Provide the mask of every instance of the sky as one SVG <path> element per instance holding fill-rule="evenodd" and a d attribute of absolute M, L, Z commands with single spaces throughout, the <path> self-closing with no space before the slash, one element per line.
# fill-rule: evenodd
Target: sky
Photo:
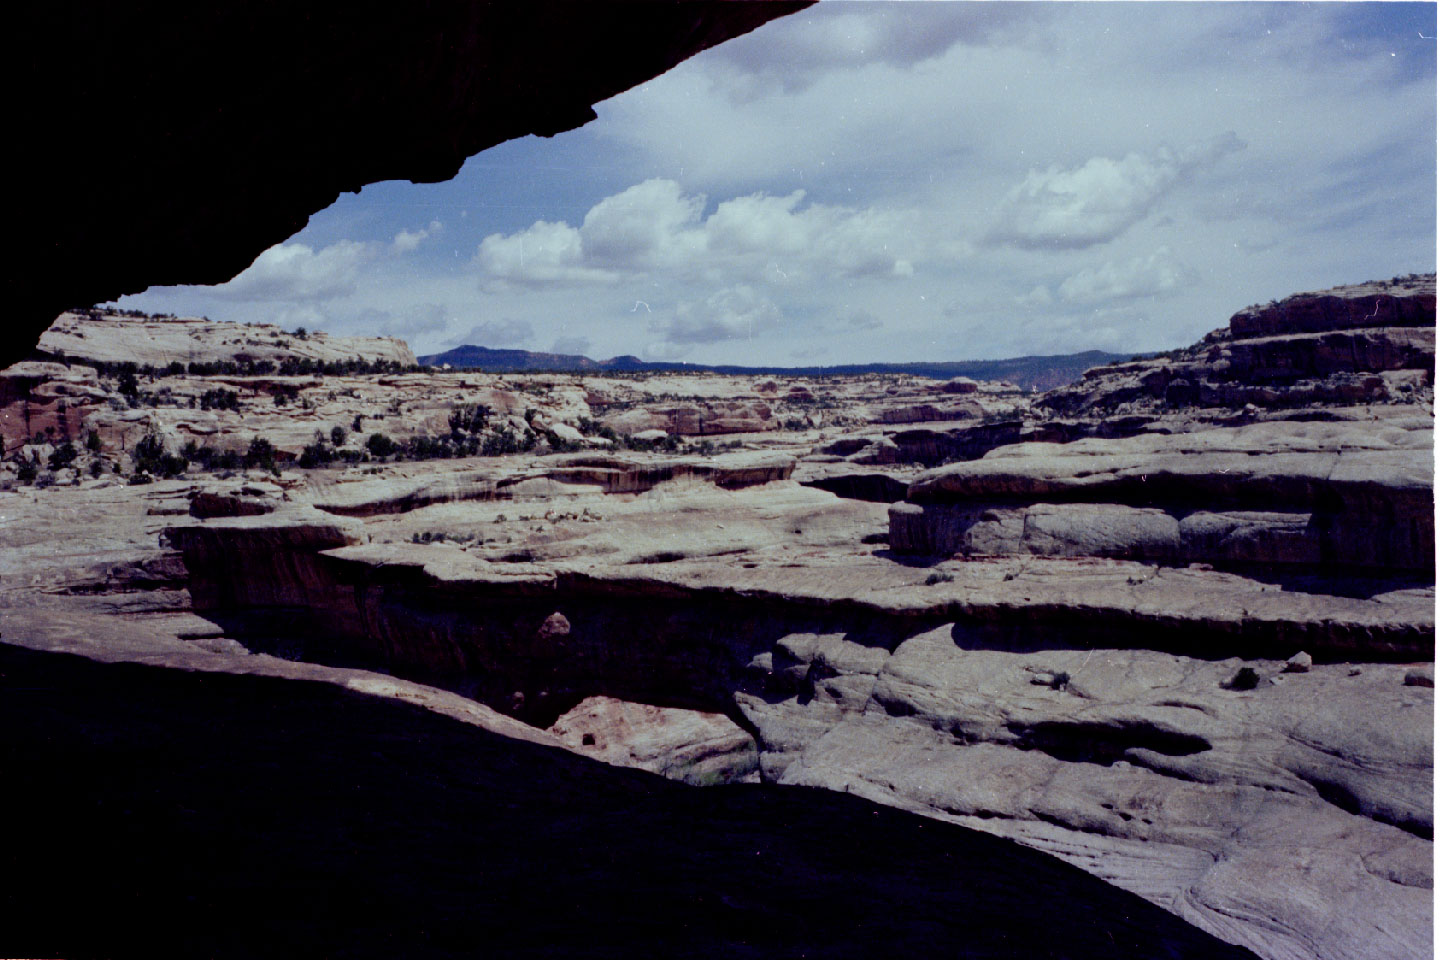
<path fill-rule="evenodd" d="M 378 183 L 343 197 L 228 283 L 213 287 L 157 287 L 118 302 L 127 308 L 405 339 L 421 355 L 463 344 L 657 360 L 778 365 L 989 359 L 1099 349 L 1131 354 L 1190 344 L 1244 306 L 1301 291 L 1436 269 L 1436 5 L 1432 3 L 1191 3 L 825 2 L 698 55 L 652 81 L 596 105 L 597 121 L 563 135 L 510 141 L 471 158 L 456 178 L 443 184 Z"/>

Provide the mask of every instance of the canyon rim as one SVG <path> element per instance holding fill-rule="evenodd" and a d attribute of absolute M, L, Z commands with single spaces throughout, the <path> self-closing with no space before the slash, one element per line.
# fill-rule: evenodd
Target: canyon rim
<path fill-rule="evenodd" d="M 1407 262 L 1357 277 L 1387 249 L 1316 253 L 1335 279 L 1203 316 L 1158 350 L 1062 353 L 1133 310 L 1185 313 L 1204 273 L 1190 247 L 1116 253 L 1170 230 L 1186 187 L 1267 146 L 1251 132 L 1033 167 L 974 235 L 939 243 L 924 212 L 839 200 L 711 169 L 713 200 L 666 176 L 586 171 L 615 185 L 476 237 L 461 279 L 485 303 L 595 304 L 656 342 L 600 362 L 608 329 L 551 330 L 539 316 L 341 311 L 462 226 L 457 212 L 376 240 L 320 239 L 331 199 L 379 180 L 464 181 L 471 154 L 531 133 L 557 139 L 597 116 L 608 137 L 674 92 L 771 123 L 774 98 L 820 96 L 842 77 L 939 70 L 960 51 L 982 60 L 1050 13 L 943 6 L 944 43 L 886 4 L 434 4 L 408 16 L 217 7 L 178 21 L 155 7 L 64 22 L 33 12 L 12 71 L 132 49 L 134 72 L 75 71 L 52 88 L 110 144 L 126 121 L 174 150 L 118 148 L 109 167 L 89 147 L 30 154 L 38 239 L 7 283 L 14 314 L 0 376 L 0 765 L 7 825 L 0 948 L 17 955 L 820 956 L 1409 958 L 1433 953 L 1435 274 Z M 1000 274 L 1017 264 L 1062 263 L 1004 303 L 1030 356 L 974 366 L 877 307 L 803 310 L 807 297 L 919 290 L 955 261 Z M 933 309 L 934 322 L 979 331 L 998 301 L 988 293 Z M 869 336 L 853 355 L 762 352 L 799 329 L 821 346 Z M 26 108 L 16 120 L 35 143 L 61 139 L 60 113 Z M 160 310 L 189 296 L 234 304 L 237 320 Z M 748 143 L 734 133 L 722 153 L 742 165 Z M 1065 51 L 1015 42 L 1036 64 Z"/>

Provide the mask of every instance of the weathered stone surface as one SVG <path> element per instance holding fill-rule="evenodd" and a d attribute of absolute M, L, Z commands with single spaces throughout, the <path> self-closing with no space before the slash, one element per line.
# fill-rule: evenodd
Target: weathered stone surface
<path fill-rule="evenodd" d="M 874 421 L 880 423 L 909 423 L 977 419 L 984 415 L 983 408 L 976 404 L 954 404 L 941 407 L 933 404 L 915 404 L 883 408 L 876 413 Z"/>
<path fill-rule="evenodd" d="M 647 770 L 670 779 L 703 786 L 740 781 L 758 781 L 757 750 L 750 734 L 722 714 L 630 703 L 607 697 L 590 697 L 559 718 L 548 730 L 576 752 L 608 763 Z"/>
<path fill-rule="evenodd" d="M 1153 358 L 1093 368 L 1077 383 L 1054 391 L 1039 400 L 1040 407 L 1070 416 L 1108 412 L 1162 412 L 1179 407 L 1239 408 L 1250 403 L 1260 409 L 1286 410 L 1317 405 L 1433 402 L 1435 275 L 1429 274 L 1293 297 L 1268 307 L 1251 307 L 1233 317 L 1229 328 L 1215 331 L 1197 344 Z"/>
<path fill-rule="evenodd" d="M 301 336 L 271 324 L 242 325 L 199 318 L 146 319 L 125 317 L 98 310 L 88 313 L 68 312 L 60 315 L 40 337 L 36 348 L 41 352 L 79 362 L 126 363 L 164 367 L 170 364 L 237 362 L 301 358 L 325 362 L 363 361 L 370 364 L 384 362 L 403 367 L 415 367 L 417 360 L 405 341 L 387 337 L 333 336 L 317 330 Z"/>
<path fill-rule="evenodd" d="M 1054 859 L 1005 841 L 837 793 L 754 785 L 703 791 L 567 754 L 542 733 L 481 715 L 461 698 L 370 674 L 349 690 L 333 670 L 265 658 L 209 656 L 204 670 L 110 663 L 0 644 L 0 720 L 6 731 L 5 815 L 27 826 L 7 842 L 7 861 L 32 881 L 11 893 L 6 940 L 24 955 L 133 954 L 154 948 L 157 914 L 166 917 L 163 938 L 188 954 L 263 954 L 280 942 L 299 953 L 385 957 L 403 940 L 407 956 L 453 957 L 457 952 L 555 957 L 691 955 L 769 957 L 820 951 L 835 957 L 952 957 L 958 943 L 970 952 L 1084 958 L 1239 958 L 1249 956 L 1146 902 Z M 98 854 L 145 869 L 95 870 L 77 878 L 73 866 Z M 67 923 L 75 904 L 49 895 L 60 886 L 83 898 L 93 923 Z M 1042 927 L 1033 922 L 1036 911 L 1056 915 Z"/>
<path fill-rule="evenodd" d="M 1316 293 L 1295 294 L 1277 303 L 1251 306 L 1231 317 L 1229 324 L 1231 332 L 1237 338 L 1273 336 L 1282 333 L 1308 333 L 1367 327 L 1433 326 L 1435 322 L 1435 293 L 1433 276 L 1417 275 L 1395 281 L 1349 286 Z"/>
<path fill-rule="evenodd" d="M 1422 571 L 1433 569 L 1433 433 L 1404 422 L 1379 427 L 1363 423 L 1271 422 L 1188 434 L 1138 436 L 1119 440 L 1089 439 L 1066 444 L 1018 444 L 996 450 L 982 459 L 939 468 L 910 485 L 906 504 L 892 510 L 891 546 L 903 552 L 1127 557 L 1160 561 L 1365 566 Z"/>
<path fill-rule="evenodd" d="M 0 608 L 27 645 L 199 669 L 338 681 L 451 715 L 541 744 L 699 784 L 759 778 L 766 785 L 821 787 L 970 827 L 1051 854 L 1264 958 L 1427 957 L 1431 948 L 1434 604 L 1431 388 L 1425 370 L 1327 374 L 1321 379 L 1226 380 L 1237 341 L 1214 337 L 1183 359 L 1145 361 L 1092 376 L 1086 396 L 1135 398 L 1058 410 L 987 383 L 962 396 L 983 418 L 896 429 L 871 424 L 885 410 L 936 403 L 936 384 L 905 376 L 737 384 L 715 374 L 618 380 L 568 375 L 393 374 L 338 377 L 141 377 L 141 393 L 166 389 L 183 402 L 115 408 L 114 378 L 35 367 L 14 372 L 10 404 L 99 395 L 80 425 L 101 437 L 102 451 L 50 469 L 65 433 L 20 434 L 0 481 Z M 347 436 L 321 445 L 361 462 L 187 473 L 132 487 L 110 473 L 87 480 L 90 462 L 112 456 L 123 469 L 139 437 L 247 450 L 257 427 L 296 457 L 338 425 Z M 607 436 L 595 421 L 756 407 L 778 428 L 704 446 L 664 433 Z M 1324 343 L 1375 344 L 1424 344 L 1429 331 L 1384 327 L 1279 334 L 1291 356 L 1322 357 Z M 1338 391 L 1344 377 L 1373 377 L 1386 401 L 1294 407 L 1307 383 Z M 436 437 L 501 438 L 517 441 L 503 456 L 419 458 Z M 1272 406 L 1197 406 L 1205 390 L 1269 391 Z M 217 384 L 237 392 L 238 411 L 188 407 Z M 368 449 L 370 432 L 404 443 L 401 462 Z M 21 481 L 18 469 L 38 457 L 51 485 Z M 557 454 L 579 441 L 608 449 Z"/>
<path fill-rule="evenodd" d="M 710 402 L 648 407 L 607 414 L 601 419 L 604 425 L 623 435 L 629 435 L 657 429 L 675 436 L 705 436 L 722 434 L 762 432 L 779 428 L 768 405 L 760 401 L 712 401 Z"/>

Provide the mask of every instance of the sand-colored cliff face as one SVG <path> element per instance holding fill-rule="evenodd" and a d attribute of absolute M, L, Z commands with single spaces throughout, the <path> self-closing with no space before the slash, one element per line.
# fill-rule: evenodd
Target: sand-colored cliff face
<path fill-rule="evenodd" d="M 321 331 L 288 331 L 272 324 L 232 324 L 200 318 L 136 318 L 96 311 L 63 314 L 39 337 L 37 351 L 82 365 L 89 363 L 117 364 L 128 363 L 164 368 L 171 364 L 208 364 L 268 361 L 277 364 L 288 359 L 335 363 L 356 360 L 373 365 L 381 362 L 401 368 L 416 367 L 417 360 L 405 341 L 384 337 L 337 337 Z"/>
<path fill-rule="evenodd" d="M 1215 336 L 1180 355 L 1106 368 L 1032 403 L 1003 384 L 945 385 L 903 377 L 747 382 L 717 376 L 646 378 L 429 374 L 142 378 L 138 391 L 187 398 L 233 389 L 239 409 L 115 403 L 115 377 L 59 365 L 28 365 L 0 375 L 8 403 L 96 432 L 102 448 L 51 468 L 52 442 L 11 446 L 0 502 L 0 592 L 6 641 L 91 656 L 337 682 L 590 758 L 696 784 L 744 781 L 825 788 L 996 835 L 1055 856 L 1261 957 L 1424 957 L 1431 951 L 1434 615 L 1431 360 L 1424 326 L 1293 331 L 1271 325 L 1266 342 L 1383 334 L 1403 352 L 1352 350 L 1344 370 L 1235 361 L 1253 341 Z M 100 459 L 133 476 L 138 454 L 111 445 L 133 423 L 178 449 L 182 435 L 243 451 L 258 432 L 275 437 L 280 464 L 185 470 L 135 486 L 87 464 Z M 763 429 L 689 436 L 672 411 L 745 409 Z M 533 447 L 496 456 L 432 456 L 439 437 L 453 455 L 465 440 L 530 431 Z M 977 403 L 982 415 L 911 425 L 889 411 Z M 321 445 L 356 456 L 300 468 L 297 457 L 334 423 L 348 435 Z M 403 444 L 400 457 L 372 452 L 348 427 L 353 417 Z M 600 430 L 611 415 L 665 424 L 653 439 Z M 35 454 L 48 487 L 18 475 Z M 1378 394 L 1339 389 L 1373 376 Z M 484 423 L 452 414 L 489 406 Z"/>

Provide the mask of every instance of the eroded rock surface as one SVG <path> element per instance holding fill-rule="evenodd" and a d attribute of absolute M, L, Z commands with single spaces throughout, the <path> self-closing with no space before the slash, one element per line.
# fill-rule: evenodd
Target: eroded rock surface
<path fill-rule="evenodd" d="M 996 835 L 1070 863 L 1214 936 L 1268 958 L 1426 957 L 1431 953 L 1434 615 L 1433 434 L 1425 280 L 1262 307 L 1185 355 L 1116 366 L 1031 402 L 1004 384 L 938 384 L 907 377 L 740 382 L 713 375 L 640 379 L 416 373 L 156 377 L 137 390 L 200 398 L 222 382 L 239 394 L 238 409 L 115 403 L 115 376 L 35 363 L 4 372 L 9 409 L 51 418 L 50 438 L 99 436 L 62 467 L 46 461 L 61 445 L 17 430 L 0 505 L 0 592 L 6 641 L 111 660 L 339 682 L 583 756 L 696 784 L 742 781 L 827 789 Z M 249 451 L 255 430 L 277 423 L 274 465 L 190 466 L 130 487 L 140 456 L 111 446 L 138 412 L 165 449 L 205 416 L 215 447 Z M 766 428 L 682 440 L 674 409 L 768 409 Z M 1350 370 L 1237 362 L 1258 329 L 1282 356 L 1318 358 L 1315 337 L 1347 337 Z M 384 453 L 351 435 L 328 443 L 332 459 L 314 462 L 314 431 L 358 416 L 397 441 Z M 601 429 L 610 416 L 667 423 L 658 437 Z M 884 426 L 889 410 L 942 410 L 952 421 Z M 1361 299 L 1377 296 L 1386 326 L 1353 326 Z M 535 442 L 484 457 L 485 443 L 528 432 Z M 1379 377 L 1383 392 L 1346 393 L 1355 378 Z M 88 479 L 88 463 L 109 458 L 122 472 Z M 25 462 L 48 470 L 49 485 L 19 477 Z M 273 385 L 294 382 L 298 393 L 277 408 Z M 1216 393 L 1172 391 L 1178 377 Z"/>

